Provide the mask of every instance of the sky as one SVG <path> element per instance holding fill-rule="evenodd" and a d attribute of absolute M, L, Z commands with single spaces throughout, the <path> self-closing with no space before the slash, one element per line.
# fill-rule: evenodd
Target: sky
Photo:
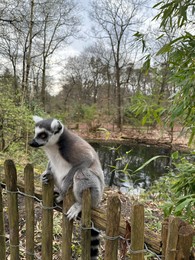
<path fill-rule="evenodd" d="M 63 67 L 64 66 L 60 64 L 65 64 L 68 57 L 73 56 L 79 55 L 84 49 L 85 47 L 89 46 L 92 41 L 92 38 L 90 38 L 90 31 L 91 25 L 90 21 L 88 17 L 89 5 L 90 0 L 77 0 L 81 8 L 82 17 L 83 23 L 83 27 L 82 34 L 84 35 L 84 39 L 73 39 L 71 43 L 67 46 L 57 51 L 54 57 L 50 62 L 51 67 L 52 67 L 50 75 L 51 78 L 53 78 L 54 85 L 52 89 L 50 89 L 51 94 L 56 95 L 60 90 L 60 86 L 59 81 Z M 148 0 L 146 4 L 144 5 L 143 10 L 143 16 L 149 18 L 145 20 L 144 27 L 139 29 L 145 31 L 149 26 L 153 28 L 157 27 L 156 22 L 151 20 L 155 15 L 155 10 L 151 8 L 157 1 L 158 0 L 154 0 L 150 1 Z"/>

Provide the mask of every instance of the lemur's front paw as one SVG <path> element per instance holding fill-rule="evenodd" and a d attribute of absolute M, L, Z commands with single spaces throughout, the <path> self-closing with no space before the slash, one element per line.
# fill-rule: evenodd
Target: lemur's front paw
<path fill-rule="evenodd" d="M 68 211 L 66 215 L 69 220 L 76 219 L 78 215 L 81 211 L 81 204 L 77 203 L 75 203 L 75 205 L 74 203 L 72 207 L 71 205 L 71 207 Z"/>
<path fill-rule="evenodd" d="M 42 173 L 40 178 L 42 183 L 44 184 L 48 184 L 50 182 L 48 181 L 52 179 L 52 173 L 48 171 L 46 171 Z"/>

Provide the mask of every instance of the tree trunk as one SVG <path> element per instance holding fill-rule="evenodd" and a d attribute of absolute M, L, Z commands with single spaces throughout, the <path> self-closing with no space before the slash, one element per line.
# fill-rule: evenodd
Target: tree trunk
<path fill-rule="evenodd" d="M 121 132 L 122 130 L 122 114 L 121 99 L 121 91 L 120 76 L 120 69 L 117 63 L 116 65 L 116 84 L 117 100 L 117 126 L 120 130 Z"/>
<path fill-rule="evenodd" d="M 31 58 L 32 42 L 33 30 L 34 20 L 33 22 L 34 16 L 34 0 L 31 0 L 31 10 L 29 26 L 29 35 L 28 39 L 29 37 L 28 44 L 28 51 L 26 59 L 26 71 L 25 69 L 26 73 L 25 78 L 26 94 L 26 98 L 28 101 L 29 97 L 29 92 L 28 94 L 29 90 L 28 84 L 29 80 L 29 76 L 31 64 Z"/>
<path fill-rule="evenodd" d="M 46 58 L 44 55 L 43 60 L 42 75 L 42 79 L 41 94 L 41 99 L 43 106 L 43 107 L 45 111 L 46 99 L 46 91 L 45 93 L 46 87 Z"/>

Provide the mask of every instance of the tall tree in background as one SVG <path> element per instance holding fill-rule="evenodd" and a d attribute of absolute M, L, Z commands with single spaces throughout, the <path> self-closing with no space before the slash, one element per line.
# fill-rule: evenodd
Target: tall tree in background
<path fill-rule="evenodd" d="M 28 86 L 30 70 L 31 66 L 31 62 L 32 56 L 31 58 L 32 48 L 32 43 L 34 35 L 33 36 L 34 17 L 34 7 L 35 3 L 34 0 L 31 0 L 27 9 L 27 32 L 25 36 L 24 46 L 23 51 L 23 69 L 22 86 L 23 98 L 26 100 L 30 99 L 29 98 L 29 86 Z"/>
<path fill-rule="evenodd" d="M 121 79 L 121 75 L 122 71 L 129 68 L 132 64 L 133 54 L 135 45 L 132 39 L 133 34 L 136 32 L 136 27 L 141 25 L 140 17 L 138 19 L 138 10 L 142 7 L 143 1 L 141 0 L 136 1 L 132 0 L 122 0 L 118 1 L 106 0 L 96 0 L 92 1 L 91 8 L 91 19 L 95 22 L 96 26 L 94 28 L 96 37 L 99 37 L 102 41 L 106 41 L 108 47 L 110 46 L 112 55 L 113 63 L 114 70 L 115 74 L 117 102 L 117 126 L 122 129 L 123 114 L 122 107 L 123 102 L 121 92 L 122 85 L 124 80 Z M 126 80 L 127 82 L 130 76 L 126 73 Z"/>
<path fill-rule="evenodd" d="M 46 1 L 42 0 L 31 0 L 27 1 L 23 0 L 19 1 L 7 0 L 3 0 L 0 4 L 0 26 L 0 55 L 2 56 L 11 63 L 15 79 L 15 89 L 18 89 L 22 94 L 24 101 L 28 101 L 30 94 L 32 94 L 32 83 L 37 76 L 35 74 L 40 75 L 40 67 L 41 69 L 41 85 L 35 87 L 37 91 L 38 87 L 43 105 L 45 106 L 46 86 L 46 78 L 47 74 L 46 70 L 49 65 L 49 57 L 51 59 L 54 55 L 57 49 L 69 43 L 72 38 L 78 36 L 78 30 L 80 23 L 78 16 L 79 11 L 75 2 L 68 0 L 50 0 Z M 20 79 L 20 88 L 19 90 L 18 79 Z"/>
<path fill-rule="evenodd" d="M 6 60 L 8 57 L 11 62 L 15 81 L 14 87 L 18 93 L 19 89 L 18 78 L 21 85 L 22 95 L 25 100 L 28 96 L 29 89 L 28 88 L 29 75 L 31 66 L 32 39 L 36 36 L 37 32 L 33 35 L 34 17 L 34 0 L 28 1 L 11 1 L 3 0 L 0 5 L 1 19 L 0 36 L 1 54 Z"/>
<path fill-rule="evenodd" d="M 13 2 L 5 0 L 3 0 L 0 4 L 0 46 L 1 64 L 1 68 L 7 69 L 6 65 L 9 63 L 11 64 L 11 68 L 13 72 L 14 78 L 13 86 L 15 94 L 17 94 L 18 90 L 18 62 L 20 54 L 19 52 L 21 41 L 21 34 L 18 28 L 21 21 L 21 15 L 17 12 L 14 13 L 14 10 L 16 10 L 19 4 L 18 2 Z"/>
<path fill-rule="evenodd" d="M 42 102 L 45 108 L 46 81 L 46 71 L 49 57 L 53 55 L 56 50 L 63 44 L 67 44 L 70 39 L 74 37 L 78 34 L 78 28 L 80 24 L 78 17 L 78 11 L 77 6 L 74 1 L 66 0 L 51 0 L 49 1 L 40 3 L 41 11 L 40 15 L 42 20 L 42 31 L 41 36 L 42 42 L 40 39 L 40 48 L 42 51 L 42 77 L 41 92 L 41 96 Z"/>

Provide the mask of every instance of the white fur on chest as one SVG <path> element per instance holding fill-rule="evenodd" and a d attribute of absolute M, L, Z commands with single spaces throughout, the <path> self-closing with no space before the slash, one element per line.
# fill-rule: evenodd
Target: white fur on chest
<path fill-rule="evenodd" d="M 59 187 L 61 186 L 62 180 L 67 174 L 72 167 L 73 166 L 69 163 L 61 156 L 57 147 L 44 147 L 44 149 L 47 155 L 51 165 L 52 171 L 54 175 L 55 186 Z"/>

